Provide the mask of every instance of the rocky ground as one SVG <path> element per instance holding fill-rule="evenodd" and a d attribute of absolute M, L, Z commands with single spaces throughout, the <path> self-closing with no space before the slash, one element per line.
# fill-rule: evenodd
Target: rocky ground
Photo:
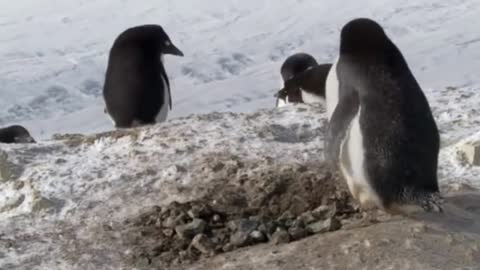
<path fill-rule="evenodd" d="M 419 216 L 414 219 L 379 214 L 376 219 L 360 210 L 347 192 L 344 182 L 323 163 L 324 112 L 322 108 L 301 105 L 249 114 L 219 113 L 187 117 L 151 127 L 115 131 L 92 136 L 72 135 L 57 135 L 53 140 L 35 145 L 2 146 L 0 153 L 0 269 L 339 269 L 477 269 L 480 262 L 480 193 L 457 179 L 455 185 L 443 182 L 443 192 L 447 197 L 445 213 Z M 467 168 L 470 173 L 477 170 L 466 166 L 465 161 L 442 154 L 440 164 Z M 474 180 L 474 174 L 469 174 L 468 178 Z"/>
<path fill-rule="evenodd" d="M 345 188 L 342 182 L 332 175 L 325 166 L 317 165 L 314 170 L 304 166 L 286 166 L 261 172 L 252 177 L 246 177 L 237 184 L 225 185 L 221 183 L 212 184 L 206 196 L 200 199 L 185 203 L 172 203 L 163 207 L 158 206 L 131 220 L 126 220 L 121 228 L 108 228 L 114 231 L 120 230 L 125 237 L 124 244 L 133 249 L 128 260 L 135 265 L 144 267 L 148 266 L 155 267 L 175 266 L 194 263 L 200 258 L 208 258 L 218 254 L 230 252 L 243 247 L 264 243 L 279 245 L 302 239 L 313 234 L 326 233 L 339 230 L 361 220 L 361 215 Z"/>

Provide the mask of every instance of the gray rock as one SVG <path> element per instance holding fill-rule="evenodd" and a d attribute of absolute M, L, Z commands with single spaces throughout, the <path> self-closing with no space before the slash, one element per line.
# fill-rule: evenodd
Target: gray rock
<path fill-rule="evenodd" d="M 280 228 L 279 227 L 273 235 L 271 240 L 275 246 L 276 245 L 283 244 L 291 242 L 290 241 L 290 237 L 289 233 L 285 230 Z"/>
<path fill-rule="evenodd" d="M 241 232 L 243 231 L 238 231 L 230 236 L 230 244 L 236 247 L 242 247 L 247 245 L 248 243 L 249 237 L 249 233 Z"/>
<path fill-rule="evenodd" d="M 174 228 L 176 225 L 175 218 L 170 216 L 162 222 L 162 226 L 166 228 Z"/>
<path fill-rule="evenodd" d="M 308 236 L 308 232 L 305 228 L 304 223 L 299 219 L 297 219 L 288 230 L 288 232 L 290 235 L 292 240 L 298 240 Z"/>
<path fill-rule="evenodd" d="M 322 205 L 312 211 L 312 213 L 313 217 L 317 220 L 324 220 L 333 217 L 336 211 L 333 206 L 331 207 L 326 205 Z"/>
<path fill-rule="evenodd" d="M 55 207 L 55 203 L 52 201 L 46 198 L 39 195 L 38 195 L 36 196 L 35 197 L 32 206 L 32 211 L 37 212 L 51 208 Z"/>
<path fill-rule="evenodd" d="M 249 234 L 253 231 L 257 229 L 259 225 L 259 222 L 253 219 L 241 219 L 237 220 L 233 220 L 229 222 L 228 222 L 227 226 L 230 230 L 242 232 L 248 235 Z"/>
<path fill-rule="evenodd" d="M 217 223 L 221 221 L 221 219 L 220 215 L 216 214 L 215 214 L 212 219 L 213 221 Z"/>
<path fill-rule="evenodd" d="M 209 255 L 213 255 L 214 253 L 214 246 L 210 239 L 204 234 L 197 234 L 193 239 L 191 245 L 193 247 L 199 251 L 203 254 Z"/>
<path fill-rule="evenodd" d="M 277 220 L 282 226 L 288 227 L 292 226 L 293 223 L 297 217 L 290 211 L 288 210 L 284 212 Z"/>
<path fill-rule="evenodd" d="M 266 222 L 259 225 L 258 230 L 264 234 L 269 236 L 273 234 L 276 230 L 277 228 L 277 224 L 274 224 L 276 223 L 269 221 L 271 222 Z"/>
<path fill-rule="evenodd" d="M 297 219 L 300 220 L 305 224 L 307 225 L 313 223 L 319 219 L 315 218 L 311 211 L 309 211 L 304 213 Z"/>
<path fill-rule="evenodd" d="M 318 233 L 324 233 L 339 230 L 342 226 L 339 220 L 333 217 L 323 221 L 319 221 L 308 225 L 307 228 L 308 232 L 315 234 Z"/>
<path fill-rule="evenodd" d="M 174 233 L 174 230 L 169 228 L 167 229 L 162 230 L 162 232 L 165 236 L 170 237 L 172 237 Z"/>
<path fill-rule="evenodd" d="M 208 215 L 210 212 L 208 208 L 202 205 L 194 205 L 187 213 L 189 217 L 193 219 L 197 218 L 201 218 Z"/>
<path fill-rule="evenodd" d="M 266 241 L 267 239 L 265 235 L 261 232 L 256 230 L 254 231 L 252 231 L 249 236 L 252 241 L 256 243 L 261 243 Z"/>
<path fill-rule="evenodd" d="M 288 229 L 288 232 L 291 237 L 292 240 L 298 240 L 307 237 L 309 233 L 308 232 L 305 228 L 299 227 L 292 227 Z"/>
<path fill-rule="evenodd" d="M 461 146 L 459 150 L 463 153 L 466 160 L 470 165 L 476 166 L 480 166 L 480 142 L 477 142 L 473 143 L 468 143 Z"/>
<path fill-rule="evenodd" d="M 291 211 L 288 210 L 284 212 L 277 220 L 278 221 L 284 223 L 282 222 L 290 221 L 294 220 L 296 217 Z"/>
<path fill-rule="evenodd" d="M 234 250 L 235 248 L 231 243 L 227 243 L 229 244 L 224 245 L 222 249 L 223 252 L 230 252 Z"/>
<path fill-rule="evenodd" d="M 194 237 L 195 235 L 200 234 L 204 232 L 207 226 L 206 222 L 200 219 L 194 219 L 193 221 L 187 224 L 183 225 L 176 226 L 175 229 L 176 232 L 179 237 L 185 239 L 190 239 Z"/>

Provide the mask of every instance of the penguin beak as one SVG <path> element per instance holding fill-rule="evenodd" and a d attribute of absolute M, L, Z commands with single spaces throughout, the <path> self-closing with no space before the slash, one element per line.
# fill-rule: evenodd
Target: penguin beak
<path fill-rule="evenodd" d="M 163 50 L 164 54 L 169 54 L 182 57 L 184 56 L 183 52 L 174 45 L 172 44 L 174 43 L 170 43 L 170 45 L 168 46 Z"/>

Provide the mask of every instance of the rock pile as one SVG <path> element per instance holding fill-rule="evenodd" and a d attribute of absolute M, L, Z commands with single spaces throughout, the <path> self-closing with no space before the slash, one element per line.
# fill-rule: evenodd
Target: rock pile
<path fill-rule="evenodd" d="M 216 185 L 203 199 L 182 203 L 174 202 L 164 207 L 157 206 L 134 219 L 125 221 L 126 230 L 128 233 L 126 246 L 133 247 L 129 258 L 129 262 L 140 267 L 151 266 L 158 267 L 192 263 L 200 258 L 231 251 L 244 247 L 268 242 L 278 245 L 302 239 L 310 235 L 335 231 L 346 225 L 361 219 L 357 205 L 353 202 L 342 181 L 328 172 L 322 165 L 319 170 L 310 171 L 300 165 L 296 168 L 289 168 L 277 172 L 273 171 L 263 175 L 264 181 L 256 179 L 245 179 L 241 185 L 235 186 Z"/>

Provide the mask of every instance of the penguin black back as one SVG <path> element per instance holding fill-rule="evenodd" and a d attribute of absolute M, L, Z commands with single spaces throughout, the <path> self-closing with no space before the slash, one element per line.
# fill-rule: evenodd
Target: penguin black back
<path fill-rule="evenodd" d="M 0 143 L 35 143 L 35 141 L 28 131 L 27 129 L 22 126 L 18 125 L 12 125 L 14 126 L 9 126 L 4 128 L 0 128 Z"/>
<path fill-rule="evenodd" d="M 119 35 L 111 48 L 110 52 L 103 93 L 106 104 L 106 111 L 113 119 L 117 127 L 131 127 L 135 121 L 145 124 L 152 124 L 156 122 L 156 118 L 161 109 L 171 105 L 170 84 L 162 60 L 164 54 L 183 56 L 183 54 L 172 42 L 161 26 L 155 25 L 143 25 L 128 29 Z"/>
<path fill-rule="evenodd" d="M 401 52 L 387 36 L 381 26 L 369 19 L 355 19 L 345 25 L 341 33 L 340 56 L 338 61 L 337 72 L 339 83 L 339 101 L 330 121 L 327 139 L 327 147 L 328 157 L 342 163 L 346 163 L 341 158 L 342 146 L 347 147 L 345 141 L 352 141 L 351 123 L 353 118 L 358 117 L 363 148 L 363 167 L 369 183 L 380 199 L 383 208 L 388 209 L 397 205 L 422 200 L 438 192 L 437 170 L 439 147 L 439 133 L 425 95 L 410 70 Z"/>

